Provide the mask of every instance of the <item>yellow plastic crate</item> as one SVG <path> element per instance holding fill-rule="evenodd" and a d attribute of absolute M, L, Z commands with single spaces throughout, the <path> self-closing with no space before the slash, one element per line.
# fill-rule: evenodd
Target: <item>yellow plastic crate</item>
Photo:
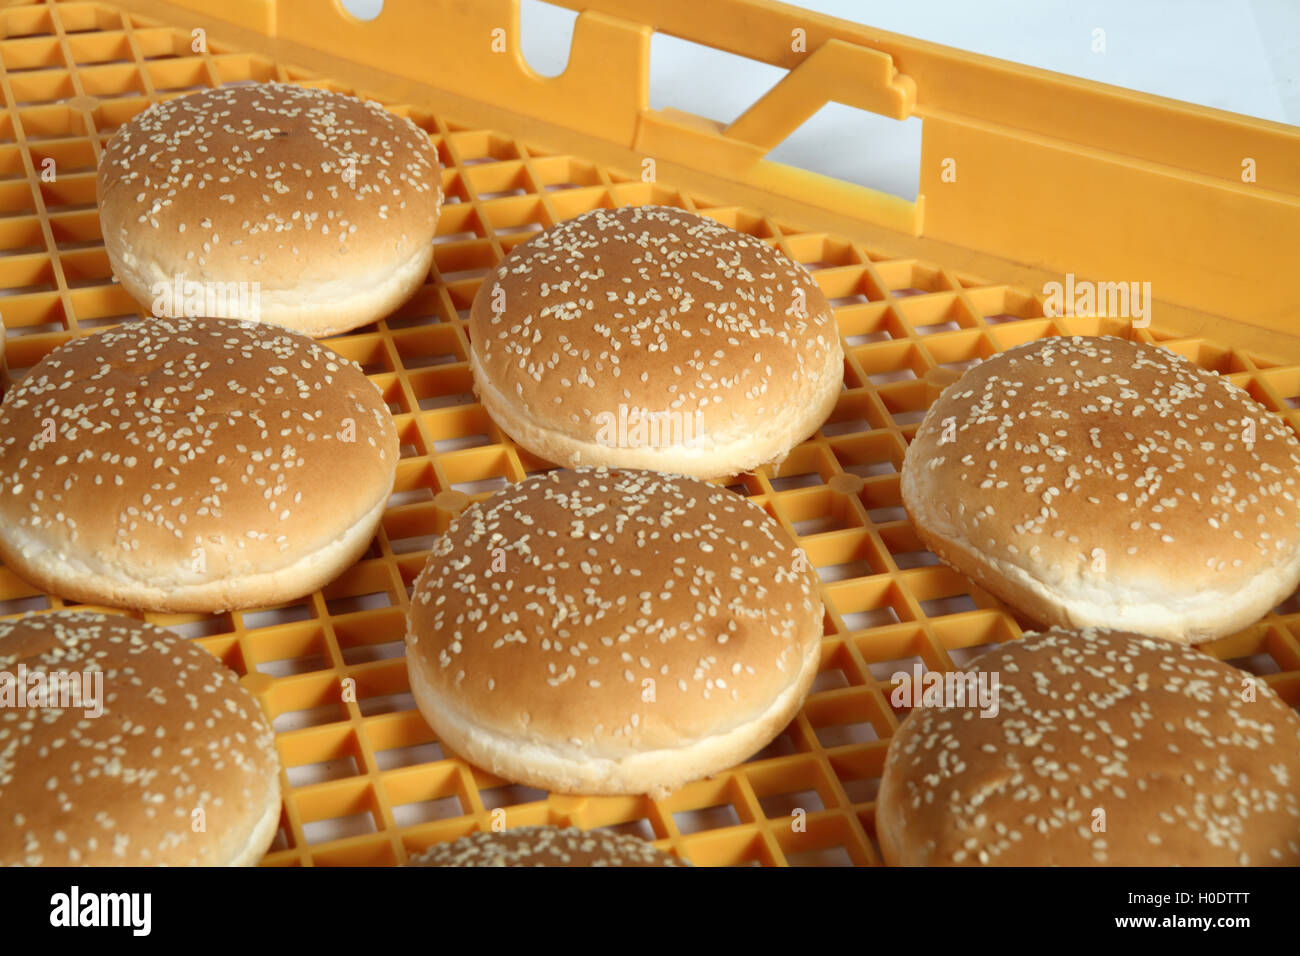
<path fill-rule="evenodd" d="M 64 341 L 136 315 L 136 306 L 111 279 L 95 206 L 95 165 L 108 135 L 152 102 L 217 83 L 281 80 L 376 97 L 429 132 L 446 169 L 434 273 L 413 300 L 387 320 L 328 342 L 362 367 L 385 395 L 403 442 L 394 493 L 370 552 L 331 586 L 292 605 L 212 616 L 145 615 L 194 639 L 243 676 L 274 719 L 284 771 L 284 814 L 267 865 L 397 864 L 427 845 L 500 823 L 618 827 L 703 865 L 877 864 L 873 803 L 889 739 L 901 717 L 889 705 L 890 675 L 916 661 L 947 670 L 1030 626 L 923 549 L 900 506 L 898 473 L 907 442 L 937 392 L 972 361 L 1043 335 L 1112 333 L 1161 344 L 1228 378 L 1300 428 L 1300 315 L 1288 280 L 1300 239 L 1300 134 L 1296 130 L 976 57 L 760 0 L 586 0 L 568 70 L 555 80 L 535 77 L 518 52 L 518 6 L 510 0 L 390 0 L 377 20 L 360 24 L 329 0 L 124 0 L 120 3 L 31 1 L 0 8 L 0 300 L 10 368 L 22 372 Z M 434 538 L 467 503 L 548 466 L 515 447 L 473 399 L 464 319 L 483 274 L 527 234 L 597 206 L 675 204 L 766 239 L 809 268 L 834 304 L 846 347 L 845 390 L 828 423 L 780 466 L 735 479 L 731 487 L 769 510 L 822 573 L 827 610 L 821 672 L 803 711 L 770 747 L 743 765 L 662 799 L 553 796 L 506 783 L 442 751 L 410 699 L 402 650 L 405 602 Z M 764 161 L 762 155 L 829 99 L 925 123 L 920 197 L 913 203 Z M 788 68 L 791 75 L 730 126 L 646 105 L 647 44 L 653 28 Z M 1292 705 L 1300 704 L 1300 595 L 1249 629 L 1205 649 L 1263 676 Z M 1042 284 L 1063 274 L 1153 282 L 1157 300 L 1152 327 L 1133 330 L 1123 318 L 1045 317 Z M 66 606 L 0 567 L 0 617 Z M 642 181 L 643 157 L 656 157 L 657 181 Z M 1255 160 L 1256 181 L 1240 179 L 1242 156 Z M 960 168 L 956 183 L 941 176 L 950 157 Z"/>

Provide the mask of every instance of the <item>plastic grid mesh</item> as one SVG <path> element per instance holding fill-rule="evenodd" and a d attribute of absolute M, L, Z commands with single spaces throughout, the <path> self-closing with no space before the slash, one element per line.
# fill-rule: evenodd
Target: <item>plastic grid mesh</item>
<path fill-rule="evenodd" d="M 403 443 L 396 485 L 378 535 L 361 561 L 327 588 L 290 605 L 221 615 L 142 615 L 195 640 L 243 676 L 273 718 L 284 770 L 285 805 L 269 865 L 395 864 L 426 846 L 502 821 L 604 827 L 643 836 L 701 865 L 875 864 L 874 800 L 889 738 L 904 714 L 889 705 L 890 675 L 920 660 L 930 670 L 958 667 L 984 647 L 1016 638 L 1027 624 L 922 548 L 900 505 L 898 472 L 907 442 L 942 385 L 977 360 L 1030 339 L 1059 334 L 1118 334 L 1160 344 L 1224 375 L 1300 430 L 1300 370 L 1205 339 L 1173 338 L 1104 318 L 1046 318 L 1033 294 L 925 262 L 907 259 L 596 165 L 404 105 L 391 106 L 427 130 L 443 161 L 445 194 L 432 274 L 414 298 L 389 319 L 329 341 L 333 348 L 359 364 L 385 395 Z M 493 777 L 441 750 L 410 697 L 402 651 L 405 603 L 432 541 L 458 507 L 549 466 L 514 446 L 473 399 L 467 356 L 467 310 L 485 272 L 531 233 L 595 207 L 643 203 L 678 205 L 762 238 L 811 270 L 835 308 L 846 351 L 844 392 L 824 428 L 777 467 L 735 479 L 730 487 L 764 507 L 806 551 L 823 579 L 826 614 L 821 671 L 804 709 L 770 746 L 743 765 L 660 800 L 552 796 Z M 111 279 L 95 206 L 95 167 L 106 138 L 149 103 L 222 83 L 275 80 L 361 93 L 264 58 L 216 48 L 195 55 L 190 34 L 98 3 L 41 1 L 0 11 L 0 305 L 14 377 L 66 340 L 138 315 L 135 304 Z M 1297 594 L 1250 629 L 1205 648 L 1266 680 L 1294 706 L 1300 703 L 1300 599 Z M 68 606 L 0 567 L 0 617 Z"/>

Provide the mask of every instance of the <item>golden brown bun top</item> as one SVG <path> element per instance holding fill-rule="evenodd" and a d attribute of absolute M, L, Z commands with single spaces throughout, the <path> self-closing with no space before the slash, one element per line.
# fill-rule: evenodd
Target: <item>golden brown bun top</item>
<path fill-rule="evenodd" d="M 511 400 L 526 400 L 529 413 L 542 424 L 581 438 L 597 431 L 593 418 L 627 404 L 629 411 L 700 413 L 699 426 L 712 431 L 748 431 L 756 420 L 780 407 L 806 378 L 817 377 L 839 345 L 837 326 L 827 300 L 809 273 L 763 241 L 700 216 L 671 207 L 645 206 L 594 210 L 564 222 L 514 248 L 482 284 L 471 308 L 471 342 L 489 380 Z"/>
<path fill-rule="evenodd" d="M 98 172 L 98 194 L 106 242 L 123 243 L 138 256 L 158 259 L 166 272 L 233 280 L 260 281 L 268 290 L 337 279 L 341 269 L 351 274 L 389 267 L 399 244 L 414 254 L 414 240 L 427 241 L 441 201 L 440 165 L 429 137 L 409 120 L 390 113 L 376 103 L 325 90 L 273 83 L 206 90 L 156 104 L 120 128 L 106 146 Z"/>
<path fill-rule="evenodd" d="M 522 826 L 499 832 L 477 832 L 452 842 L 436 844 L 408 862 L 412 866 L 463 867 L 631 867 L 690 866 L 688 862 L 659 850 L 647 842 L 628 835 L 550 826 Z"/>
<path fill-rule="evenodd" d="M 438 541 L 412 595 L 407 658 L 416 658 L 442 703 L 464 718 L 495 731 L 561 742 L 579 741 L 593 752 L 633 752 L 670 747 L 747 724 L 795 681 L 810 644 L 820 639 L 822 608 L 812 571 L 772 518 L 745 498 L 694 479 L 645 471 L 581 469 L 551 471 L 501 491 L 458 516 Z"/>
<path fill-rule="evenodd" d="M 239 686 L 236 676 L 200 647 L 166 630 L 128 618 L 85 612 L 60 612 L 0 621 L 0 671 L 17 676 L 25 666 L 27 694 L 32 694 L 32 674 L 102 672 L 103 714 L 87 717 L 85 707 L 29 706 L 0 708 L 0 865 L 91 865 L 224 864 L 233 860 L 266 810 L 276 784 L 278 765 L 272 732 L 256 700 Z M 87 703 L 66 695 L 56 703 Z"/>
<path fill-rule="evenodd" d="M 903 846 L 902 862 L 915 864 L 1090 865 L 1297 865 L 1300 853 L 1300 717 L 1262 681 L 1184 645 L 1116 631 L 1055 629 L 1026 636 L 973 660 L 970 671 L 998 676 L 998 715 L 981 718 L 979 706 L 913 708 L 891 742 L 882 784 L 880 821 Z M 1093 830 L 1097 809 L 1104 811 L 1104 833 Z"/>
<path fill-rule="evenodd" d="M 61 547 L 89 562 L 150 562 L 160 570 L 192 566 L 201 545 L 208 572 L 283 567 L 329 543 L 368 512 L 390 483 L 398 452 L 396 429 L 379 392 L 354 364 L 305 336 L 274 327 L 232 320 L 160 318 L 134 322 L 72 341 L 49 354 L 9 391 L 0 407 L 0 519 L 25 534 L 8 536 L 12 545 L 34 537 L 45 547 Z"/>
<path fill-rule="evenodd" d="M 930 521 L 953 525 L 976 547 L 1020 566 L 1104 566 L 1102 578 L 1185 589 L 1218 582 L 1220 572 L 1242 577 L 1270 569 L 1300 548 L 1300 443 L 1285 424 L 1221 376 L 1202 370 L 1169 350 L 1111 337 L 1045 338 L 993 356 L 968 371 L 932 405 L 908 450 L 905 468 Z"/>

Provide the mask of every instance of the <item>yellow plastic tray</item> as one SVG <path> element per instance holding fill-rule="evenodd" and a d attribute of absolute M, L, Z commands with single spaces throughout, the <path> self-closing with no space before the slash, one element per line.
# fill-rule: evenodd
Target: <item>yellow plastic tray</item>
<path fill-rule="evenodd" d="M 946 670 L 1029 626 L 923 549 L 900 507 L 898 473 L 908 439 L 939 390 L 972 361 L 1041 335 L 1114 333 L 1160 344 L 1228 377 L 1296 427 L 1300 425 L 1300 341 L 1285 332 L 1298 315 L 1285 258 L 1299 248 L 1297 131 L 983 59 L 756 0 L 701 3 L 598 0 L 579 19 L 569 71 L 553 81 L 536 78 L 518 55 L 516 7 L 508 1 L 390 0 L 378 20 L 361 25 L 327 0 L 234 0 L 209 13 L 207 1 L 36 2 L 0 8 L 0 301 L 10 365 L 17 375 L 68 339 L 136 315 L 135 305 L 111 280 L 95 206 L 95 165 L 107 136 L 152 102 L 196 88 L 237 81 L 290 81 L 376 97 L 429 132 L 447 170 L 434 273 L 416 297 L 390 319 L 329 342 L 360 365 L 385 394 L 404 445 L 393 497 L 371 551 L 329 588 L 288 606 L 213 616 L 145 615 L 192 638 L 246 678 L 274 721 L 284 770 L 285 810 L 267 865 L 397 864 L 429 844 L 502 823 L 617 827 L 704 865 L 878 864 L 873 804 L 889 738 L 901 718 L 889 705 L 890 675 L 919 661 Z M 663 799 L 559 797 L 508 784 L 442 751 L 410 699 L 402 650 L 405 602 L 434 538 L 466 503 L 547 466 L 514 446 L 473 399 L 464 320 L 482 275 L 527 234 L 593 207 L 652 202 L 679 205 L 764 238 L 810 268 L 834 305 L 846 346 L 845 390 L 828 423 L 779 467 L 737 479 L 731 486 L 767 509 L 808 553 L 822 575 L 827 610 L 821 672 L 804 710 L 770 747 L 745 764 Z M 921 195 L 914 204 L 762 161 L 762 153 L 828 99 L 926 122 Z M 645 107 L 645 53 L 652 27 L 790 68 L 790 77 L 730 126 Z M 1044 318 L 1042 283 L 1063 273 L 1154 282 L 1158 302 L 1152 327 L 1133 331 L 1122 318 Z M 1300 704 L 1300 595 L 1248 629 L 1206 649 L 1262 677 L 1293 705 Z M 0 617 L 66 606 L 0 567 Z M 1241 151 L 1257 159 L 1258 182 L 1239 181 Z M 957 156 L 958 184 L 939 179 L 941 161 Z M 657 182 L 641 181 L 643 156 L 657 156 Z M 807 54 L 789 51 L 793 29 L 805 30 Z M 504 30 L 506 53 L 492 52 L 492 29 Z M 1086 208 L 1101 218 L 1061 220 Z"/>

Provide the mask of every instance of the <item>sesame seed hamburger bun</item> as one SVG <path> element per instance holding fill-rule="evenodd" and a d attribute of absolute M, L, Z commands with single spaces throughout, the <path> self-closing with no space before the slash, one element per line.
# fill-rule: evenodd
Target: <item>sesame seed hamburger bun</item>
<path fill-rule="evenodd" d="M 407 632 L 407 658 L 412 694 L 440 740 L 469 761 L 513 781 L 568 794 L 659 794 L 734 765 L 761 749 L 791 720 L 808 692 L 819 665 L 823 610 L 812 571 L 772 518 L 751 501 L 698 480 L 643 471 L 554 470 L 497 493 L 456 517 L 439 540 L 412 593 Z"/>
<path fill-rule="evenodd" d="M 1253 624 L 1300 584 L 1300 444 L 1288 426 L 1222 377 L 1198 368 L 1169 350 L 1110 337 L 1045 338 L 993 356 L 966 373 L 933 403 L 906 453 L 901 478 L 902 500 L 923 542 L 940 558 L 1033 619 L 1049 624 L 1113 627 L 1197 644 Z"/>
<path fill-rule="evenodd" d="M 346 569 L 365 551 L 375 532 L 393 483 L 399 451 L 395 426 L 379 391 L 355 365 L 305 336 L 269 326 L 223 319 L 150 319 L 71 341 L 39 362 L 0 404 L 0 561 L 44 590 L 82 602 L 172 612 L 208 612 L 281 603 L 314 591 Z"/>
<path fill-rule="evenodd" d="M 124 617 L 85 612 L 56 612 L 0 621 L 0 675 L 0 697 L 23 687 L 26 707 L 7 700 L 0 719 L 0 866 L 252 865 L 259 861 L 274 838 L 280 815 L 279 768 L 272 731 L 256 700 L 240 686 L 236 676 L 200 647 L 166 630 Z M 35 687 L 55 688 L 58 695 L 34 696 Z"/>
<path fill-rule="evenodd" d="M 408 862 L 409 866 L 463 867 L 682 867 L 690 864 L 635 837 L 621 834 L 550 826 L 523 826 L 499 832 L 477 832 L 451 842 L 435 844 Z"/>
<path fill-rule="evenodd" d="M 1262 681 L 1187 646 L 1117 631 L 1052 629 L 1011 643 L 971 661 L 970 672 L 998 678 L 996 716 L 981 717 L 978 705 L 913 708 L 891 740 L 876 805 L 876 832 L 886 862 L 896 865 L 1226 866 L 1224 865 L 1300 865 L 1300 717 Z"/>
<path fill-rule="evenodd" d="M 155 314 L 258 319 L 316 336 L 331 335 L 379 320 L 407 300 L 429 275 L 435 229 L 442 197 L 440 167 L 435 149 L 422 129 L 375 103 L 328 91 L 282 83 L 211 89 L 158 103 L 121 127 L 107 144 L 99 167 L 97 186 L 104 243 L 114 275 L 145 311 Z"/>
<path fill-rule="evenodd" d="M 650 206 L 595 210 L 562 223 L 516 247 L 482 284 L 471 307 L 469 359 L 478 396 L 493 419 L 527 450 L 559 464 L 647 468 L 708 478 L 738 474 L 778 459 L 817 430 L 833 408 L 842 386 L 843 355 L 833 311 L 810 273 L 761 240 L 676 208 Z"/>

